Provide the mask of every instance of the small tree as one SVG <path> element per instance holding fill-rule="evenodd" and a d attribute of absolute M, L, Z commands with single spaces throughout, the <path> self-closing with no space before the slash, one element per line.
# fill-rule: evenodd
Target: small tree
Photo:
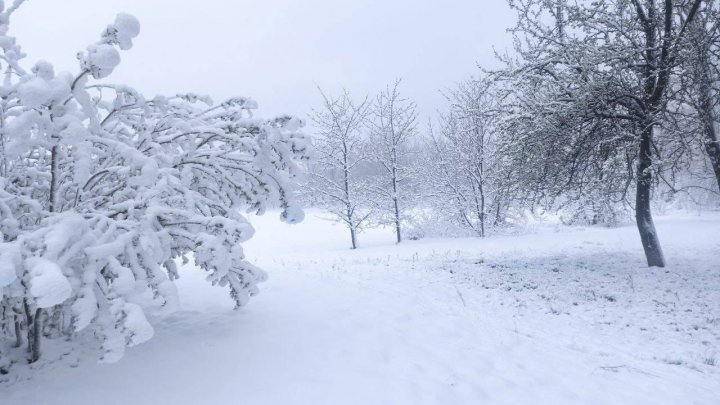
<path fill-rule="evenodd" d="M 501 223 L 500 214 L 504 207 L 501 190 L 495 176 L 499 163 L 495 155 L 495 127 L 497 115 L 494 99 L 496 95 L 491 93 L 489 81 L 471 79 L 461 83 L 447 94 L 450 109 L 441 119 L 439 131 L 431 135 L 433 158 L 427 178 L 433 182 L 431 198 L 437 202 L 438 210 L 454 214 L 462 226 L 481 237 L 486 236 L 486 227 L 489 213 L 494 213 L 493 225 Z"/>
<path fill-rule="evenodd" d="M 293 118 L 260 119 L 251 117 L 257 103 L 247 98 L 234 98 L 215 105 L 207 98 L 191 94 L 147 99 L 130 87 L 93 81 L 109 76 L 120 61 L 119 49 L 129 49 L 140 28 L 136 18 L 122 13 L 103 32 L 100 40 L 79 54 L 80 72 L 55 74 L 49 62 L 38 62 L 28 71 L 21 66 L 22 51 L 6 33 L 13 6 L 0 12 L 0 44 L 6 80 L 0 87 L 0 331 L 0 351 L 10 339 L 27 350 L 31 363 L 41 358 L 41 339 L 64 337 L 71 340 L 83 334 L 97 338 L 101 360 L 114 361 L 121 357 L 125 348 L 148 340 L 154 332 L 143 313 L 150 308 L 174 308 L 177 298 L 173 281 L 180 276 L 175 259 L 193 260 L 213 284 L 228 287 L 237 308 L 245 304 L 266 276 L 262 270 L 246 261 L 241 244 L 252 236 L 254 230 L 239 210 L 248 209 L 262 213 L 268 203 L 283 206 L 283 220 L 294 223 L 302 218 L 302 212 L 294 206 L 289 180 L 299 172 L 298 160 L 306 158 L 305 137 L 298 131 L 302 122 Z"/>
<path fill-rule="evenodd" d="M 372 106 L 368 121 L 370 130 L 369 148 L 373 161 L 380 166 L 381 172 L 379 179 L 373 187 L 375 204 L 379 209 L 390 217 L 395 231 L 397 244 L 402 241 L 402 224 L 405 211 L 408 207 L 408 194 L 405 189 L 410 178 L 409 160 L 411 151 L 409 145 L 417 135 L 416 123 L 417 119 L 416 104 L 401 97 L 399 90 L 400 80 L 397 80 L 393 85 L 388 87 L 377 96 Z"/>
<path fill-rule="evenodd" d="M 367 162 L 365 139 L 362 132 L 367 114 L 368 99 L 355 103 L 347 90 L 336 98 L 329 97 L 320 89 L 323 100 L 323 107 L 312 112 L 311 118 L 317 128 L 317 136 L 313 143 L 316 159 L 311 167 L 309 188 L 316 193 L 320 203 L 349 228 L 352 249 L 358 248 L 357 235 L 366 224 L 372 212 L 363 207 L 366 206 L 367 186 L 359 177 L 357 172 L 361 165 Z"/>

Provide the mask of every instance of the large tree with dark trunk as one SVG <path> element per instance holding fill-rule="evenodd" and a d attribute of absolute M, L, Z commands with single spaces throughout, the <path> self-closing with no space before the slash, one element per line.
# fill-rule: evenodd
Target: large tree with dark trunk
<path fill-rule="evenodd" d="M 651 0 L 608 0 L 568 2 L 564 0 L 511 0 L 510 5 L 518 11 L 519 21 L 514 30 L 519 57 L 506 60 L 509 68 L 500 76 L 516 82 L 524 91 L 513 90 L 517 114 L 530 119 L 535 131 L 541 129 L 547 138 L 556 137 L 554 142 L 565 146 L 548 150 L 551 166 L 539 183 L 546 183 L 541 188 L 557 189 L 565 184 L 587 186 L 587 182 L 577 182 L 577 170 L 567 170 L 564 166 L 587 168 L 599 163 L 597 159 L 610 159 L 615 162 L 624 155 L 636 169 L 627 173 L 634 178 L 635 194 L 635 216 L 648 266 L 664 267 L 665 262 L 651 212 L 652 189 L 655 177 L 664 167 L 655 161 L 663 145 L 656 132 L 666 110 L 668 90 L 673 80 L 680 50 L 686 44 L 689 28 L 701 10 L 702 0 L 682 1 L 666 0 L 661 3 Z M 577 157 L 584 161 L 578 164 Z"/>

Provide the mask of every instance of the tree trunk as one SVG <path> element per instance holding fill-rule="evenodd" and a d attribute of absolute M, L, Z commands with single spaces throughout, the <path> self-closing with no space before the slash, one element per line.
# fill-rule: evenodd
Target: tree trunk
<path fill-rule="evenodd" d="M 401 234 L 401 230 L 400 213 L 398 197 L 398 179 L 397 156 L 397 146 L 393 144 L 392 151 L 392 159 L 391 157 L 392 170 L 391 174 L 392 178 L 392 184 L 394 211 L 394 218 L 396 234 L 396 242 L 401 243 L 402 239 Z"/>
<path fill-rule="evenodd" d="M 485 228 L 485 195 L 483 185 L 482 183 L 479 183 L 480 202 L 479 207 L 479 217 L 481 233 L 481 237 L 486 237 Z"/>
<path fill-rule="evenodd" d="M 24 300 L 23 305 L 25 313 L 27 329 L 27 338 L 28 344 L 29 362 L 32 363 L 36 362 L 40 357 L 41 352 L 40 347 L 41 343 L 42 321 L 42 308 L 36 308 L 34 315 L 26 299 Z"/>
<path fill-rule="evenodd" d="M 33 363 L 39 360 L 41 353 L 41 345 L 42 323 L 42 309 L 38 308 L 35 313 L 33 327 L 32 340 L 33 338 L 32 349 L 30 355 L 30 362 Z"/>
<path fill-rule="evenodd" d="M 711 130 L 706 130 L 706 135 L 708 138 L 705 145 L 706 147 L 706 151 L 709 157 L 712 167 L 714 171 L 719 191 L 720 189 L 720 143 L 717 138 L 715 134 L 715 130 L 713 129 Z"/>
<path fill-rule="evenodd" d="M 400 213 L 398 199 L 396 198 L 397 197 L 393 198 L 394 206 L 395 224 L 396 238 L 396 242 L 401 244 L 402 240 L 401 234 Z"/>
<path fill-rule="evenodd" d="M 712 97 L 710 93 L 711 82 L 706 74 L 704 78 L 706 81 L 704 86 L 699 86 L 700 96 L 699 114 L 702 122 L 705 139 L 705 148 L 717 181 L 718 188 L 720 191 L 720 144 L 715 127 L 715 118 L 713 108 Z"/>
<path fill-rule="evenodd" d="M 650 204 L 652 180 L 651 166 L 652 162 L 651 149 L 653 133 L 653 124 L 647 124 L 643 130 L 640 144 L 635 208 L 636 214 L 636 222 L 647 261 L 649 267 L 665 267 L 665 261 L 654 224 L 652 216 Z"/>
<path fill-rule="evenodd" d="M 493 225 L 494 227 L 501 226 L 499 225 L 503 222 L 501 219 L 501 204 L 499 200 L 496 203 L 495 217 Z"/>
<path fill-rule="evenodd" d="M 356 224 L 354 220 L 354 213 L 351 202 L 350 181 L 349 149 L 346 142 L 344 140 L 342 144 L 343 168 L 343 175 L 346 210 L 347 220 L 349 226 L 351 238 L 351 249 L 357 249 L 356 230 Z"/>
<path fill-rule="evenodd" d="M 20 348 L 18 347 L 22 347 L 23 343 L 22 330 L 22 326 L 19 318 L 17 314 L 14 317 L 14 329 L 16 342 L 15 343 L 15 347 Z"/>
<path fill-rule="evenodd" d="M 57 191 L 59 178 L 58 167 L 58 146 L 54 145 L 51 149 L 51 181 L 50 185 L 49 208 L 49 212 L 56 212 L 58 207 L 57 206 Z"/>
<path fill-rule="evenodd" d="M 351 249 L 357 249 L 356 231 L 354 226 L 351 225 L 349 228 L 350 228 L 351 242 Z"/>

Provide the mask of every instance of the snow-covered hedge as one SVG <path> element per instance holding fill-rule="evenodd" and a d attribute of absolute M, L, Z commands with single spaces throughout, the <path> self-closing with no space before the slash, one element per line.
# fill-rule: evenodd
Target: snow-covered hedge
<path fill-rule="evenodd" d="M 130 87 L 93 81 L 109 76 L 120 62 L 120 50 L 129 49 L 141 29 L 135 17 L 122 13 L 103 32 L 100 40 L 78 54 L 79 73 L 55 73 L 51 63 L 40 61 L 27 71 L 20 62 L 24 55 L 8 31 L 9 18 L 19 2 L 12 7 L 0 9 L 0 68 L 5 74 L 0 89 L 0 291 L 0 352 L 12 344 L 27 350 L 31 362 L 40 356 L 40 342 L 46 338 L 75 337 L 82 330 L 97 338 L 100 356 L 105 362 L 120 359 L 125 348 L 147 340 L 154 334 L 144 312 L 151 307 L 172 307 L 177 301 L 173 280 L 179 277 L 176 259 L 190 260 L 207 272 L 208 282 L 227 287 L 238 308 L 258 291 L 256 285 L 267 277 L 263 271 L 245 260 L 241 243 L 253 236 L 253 229 L 241 212 L 248 209 L 262 213 L 268 203 L 282 207 L 285 222 L 301 221 L 303 212 L 292 203 L 290 181 L 300 170 L 299 161 L 306 158 L 306 138 L 299 132 L 303 122 L 289 116 L 263 120 L 252 116 L 257 104 L 250 98 L 233 98 L 219 104 L 193 94 L 147 99 Z"/>

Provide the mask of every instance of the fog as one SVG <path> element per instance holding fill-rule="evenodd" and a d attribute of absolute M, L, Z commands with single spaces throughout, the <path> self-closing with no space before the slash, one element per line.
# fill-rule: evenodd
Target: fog
<path fill-rule="evenodd" d="M 30 0 L 15 13 L 11 30 L 28 55 L 26 62 L 45 59 L 55 64 L 57 70 L 77 70 L 76 52 L 95 40 L 117 12 L 128 12 L 140 19 L 142 31 L 131 50 L 123 53 L 123 62 L 108 81 L 130 84 L 145 94 L 189 92 L 207 94 L 216 99 L 234 95 L 251 96 L 259 102 L 263 116 L 286 113 L 305 117 L 310 108 L 319 104 L 318 86 L 333 92 L 345 87 L 358 96 L 374 93 L 397 78 L 403 78 L 403 94 L 417 102 L 423 119 L 443 105 L 440 91 L 476 72 L 478 63 L 488 66 L 495 64 L 493 47 L 503 51 L 509 44 L 506 29 L 513 24 L 513 16 L 504 0 L 388 1 L 305 0 L 241 1 L 215 0 L 198 1 L 146 0 Z"/>

